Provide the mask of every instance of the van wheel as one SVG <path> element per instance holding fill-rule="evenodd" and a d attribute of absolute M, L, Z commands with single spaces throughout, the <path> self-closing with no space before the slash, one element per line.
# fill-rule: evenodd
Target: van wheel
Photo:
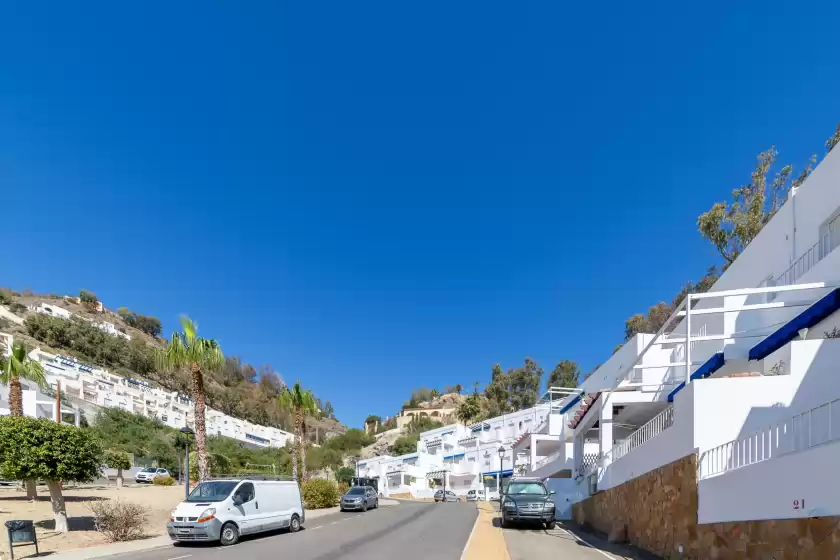
<path fill-rule="evenodd" d="M 300 519 L 297 514 L 294 514 L 291 519 L 290 524 L 290 532 L 294 533 L 300 531 L 301 527 L 301 524 Z"/>
<path fill-rule="evenodd" d="M 555 529 L 556 525 L 556 522 L 557 521 L 553 520 L 546 523 L 545 526 L 547 530 L 551 530 Z"/>
<path fill-rule="evenodd" d="M 220 539 L 222 546 L 228 546 L 236 544 L 238 541 L 240 536 L 239 531 L 236 525 L 232 521 L 224 524 L 221 530 Z"/>
<path fill-rule="evenodd" d="M 366 512 L 368 508 L 367 502 L 365 500 L 362 504 L 361 509 L 362 512 Z"/>

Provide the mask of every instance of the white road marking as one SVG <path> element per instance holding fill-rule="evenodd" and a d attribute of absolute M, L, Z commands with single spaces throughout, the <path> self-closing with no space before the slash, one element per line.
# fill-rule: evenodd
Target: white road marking
<path fill-rule="evenodd" d="M 332 522 L 331 525 L 335 525 L 339 523 L 338 521 L 334 521 L 336 522 Z"/>
<path fill-rule="evenodd" d="M 576 540 L 581 542 L 610 560 L 615 560 L 615 557 L 595 547 L 591 544 L 585 540 L 573 533 L 565 529 L 561 529 L 564 531 Z"/>
<path fill-rule="evenodd" d="M 184 555 L 168 559 L 169 560 L 179 560 L 191 557 L 193 555 L 189 554 L 188 555 Z"/>
<path fill-rule="evenodd" d="M 316 530 L 322 528 L 322 526 L 316 526 L 318 527 L 314 527 L 309 530 Z"/>

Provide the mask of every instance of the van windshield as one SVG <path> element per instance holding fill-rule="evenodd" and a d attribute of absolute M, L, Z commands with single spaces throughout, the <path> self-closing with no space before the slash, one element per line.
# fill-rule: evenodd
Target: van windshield
<path fill-rule="evenodd" d="M 213 481 L 211 482 L 204 482 L 198 485 L 190 494 L 186 501 L 189 502 L 215 502 L 224 500 L 228 497 L 237 484 L 237 481 Z"/>

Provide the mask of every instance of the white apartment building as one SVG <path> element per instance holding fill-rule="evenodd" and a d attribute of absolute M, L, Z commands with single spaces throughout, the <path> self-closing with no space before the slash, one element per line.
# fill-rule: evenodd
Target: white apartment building
<path fill-rule="evenodd" d="M 29 358 L 38 361 L 42 364 L 48 384 L 54 389 L 60 381 L 63 394 L 103 407 L 115 407 L 156 419 L 173 428 L 179 429 L 186 426 L 194 426 L 194 406 L 190 397 L 180 393 L 156 388 L 144 381 L 121 377 L 102 369 L 81 362 L 70 356 L 54 355 L 36 348 L 29 353 Z M 222 413 L 207 406 L 205 417 L 207 435 L 227 436 L 253 447 L 282 447 L 293 435 L 278 428 L 257 425 Z M 24 415 L 55 418 L 54 399 L 46 396 L 32 384 L 22 380 L 26 388 L 24 392 Z M 8 388 L 0 386 L 0 414 L 8 414 Z M 2 335 L 5 339 L 6 348 L 11 348 L 12 335 Z M 78 415 L 77 411 L 67 409 L 64 413 Z"/>
<path fill-rule="evenodd" d="M 69 320 L 73 317 L 73 313 L 56 305 L 41 302 L 37 305 L 30 306 L 29 309 L 34 312 L 60 318 L 65 320 Z M 97 322 L 91 321 L 93 325 L 111 336 L 116 336 L 131 340 L 130 335 L 118 329 L 113 323 L 106 321 Z M 85 320 L 90 320 L 85 318 Z"/>
<path fill-rule="evenodd" d="M 571 473 L 578 485 L 578 498 L 615 487 L 696 452 L 699 464 L 697 520 L 699 524 L 840 515 L 840 487 L 836 483 L 836 465 L 840 464 L 840 312 L 840 150 L 832 151 L 707 293 L 690 295 L 660 333 L 636 335 L 580 386 L 581 391 L 552 404 L 548 425 L 518 442 L 514 449 L 528 450 L 533 459 L 527 473 L 534 476 L 553 477 Z"/>

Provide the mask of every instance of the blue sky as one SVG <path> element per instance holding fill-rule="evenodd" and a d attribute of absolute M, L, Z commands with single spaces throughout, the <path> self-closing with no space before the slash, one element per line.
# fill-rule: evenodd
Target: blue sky
<path fill-rule="evenodd" d="M 622 337 L 625 318 L 677 293 L 679 286 L 718 260 L 696 231 L 696 216 L 747 179 L 757 153 L 776 143 L 783 161 L 799 165 L 818 152 L 840 118 L 840 78 L 836 66 L 838 2 L 576 3 L 486 2 L 406 3 L 146 3 L 9 3 L 0 7 L 0 186 L 2 196 L 0 284 L 62 294 L 93 289 L 110 308 L 123 305 L 162 318 L 168 331 L 186 311 L 227 351 L 257 365 L 269 363 L 288 381 L 300 380 L 334 403 L 340 420 L 356 426 L 370 413 L 393 414 L 414 387 L 487 381 L 492 363 L 514 368 L 530 355 L 548 371 L 561 359 L 577 359 L 585 370 L 606 359 Z"/>

